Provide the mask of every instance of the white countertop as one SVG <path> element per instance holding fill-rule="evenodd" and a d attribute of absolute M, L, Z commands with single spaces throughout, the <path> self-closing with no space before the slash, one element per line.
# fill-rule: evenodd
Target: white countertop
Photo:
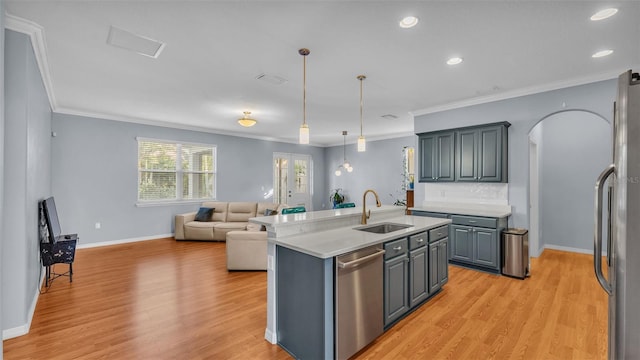
<path fill-rule="evenodd" d="M 252 218 L 251 217 L 250 222 L 268 226 L 287 225 L 293 223 L 297 224 L 313 222 L 319 222 L 332 221 L 338 218 L 349 216 L 360 216 L 362 213 L 362 207 L 360 207 L 324 210 L 273 216 L 264 216 Z M 374 202 L 373 206 L 370 205 L 366 208 L 373 214 L 391 212 L 401 212 L 405 208 L 391 205 L 383 205 L 380 207 L 376 207 Z"/>
<path fill-rule="evenodd" d="M 269 238 L 268 241 L 276 245 L 286 247 L 306 254 L 325 259 L 340 255 L 370 246 L 417 233 L 444 225 L 450 224 L 452 220 L 446 219 L 404 215 L 379 221 L 370 222 L 366 225 L 373 225 L 385 222 L 413 225 L 407 228 L 385 234 L 377 234 L 353 229 L 364 225 L 347 226 L 335 228 L 334 229 L 276 238 Z"/>
<path fill-rule="evenodd" d="M 409 208 L 409 210 L 444 213 L 452 214 L 499 218 L 507 217 L 511 215 L 511 206 L 507 205 L 487 204 L 463 203 L 453 203 L 436 202 L 432 203 L 424 204 L 422 206 L 418 207 Z"/>

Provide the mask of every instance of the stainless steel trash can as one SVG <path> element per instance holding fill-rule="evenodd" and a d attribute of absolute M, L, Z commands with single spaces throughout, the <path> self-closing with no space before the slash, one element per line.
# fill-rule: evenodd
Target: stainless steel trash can
<path fill-rule="evenodd" d="M 502 236 L 502 274 L 505 275 L 522 279 L 529 275 L 529 251 L 528 230 L 526 229 L 510 228 L 503 231 Z"/>

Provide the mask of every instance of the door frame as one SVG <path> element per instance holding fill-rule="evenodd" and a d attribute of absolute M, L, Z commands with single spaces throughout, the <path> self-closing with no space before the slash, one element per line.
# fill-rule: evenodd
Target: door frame
<path fill-rule="evenodd" d="M 307 154 L 286 153 L 280 152 L 273 152 L 272 165 L 273 175 L 272 177 L 274 193 L 274 201 L 279 202 L 279 199 L 275 198 L 275 189 L 277 188 L 276 179 L 275 159 L 280 158 L 286 158 L 291 165 L 288 169 L 289 174 L 287 178 L 288 182 L 287 186 L 290 190 L 294 185 L 293 182 L 295 177 L 294 174 L 294 160 L 299 159 L 305 159 L 308 163 L 308 172 L 307 176 L 308 180 L 307 188 L 307 192 L 304 203 L 305 205 L 306 211 L 313 211 L 313 178 L 314 180 L 313 171 L 313 159 L 311 155 Z"/>
<path fill-rule="evenodd" d="M 540 198 L 539 187 L 539 163 L 538 144 L 529 137 L 529 189 L 528 193 L 529 213 L 529 243 L 530 255 L 537 258 L 540 254 L 540 245 L 539 232 L 540 228 L 539 221 L 539 202 Z"/>

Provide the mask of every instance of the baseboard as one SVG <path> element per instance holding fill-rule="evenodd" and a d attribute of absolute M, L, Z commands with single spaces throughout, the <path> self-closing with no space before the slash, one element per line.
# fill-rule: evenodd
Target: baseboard
<path fill-rule="evenodd" d="M 97 247 L 116 245 L 120 244 L 136 242 L 142 241 L 155 240 L 162 238 L 172 237 L 174 236 L 173 232 L 168 234 L 162 234 L 150 236 L 141 237 L 124 239 L 108 241 L 101 242 L 87 243 L 78 243 L 77 249 L 81 249 Z"/>
<path fill-rule="evenodd" d="M 265 339 L 271 343 L 272 344 L 277 344 L 277 338 L 275 334 L 275 333 L 268 329 L 266 329 L 265 332 Z"/>
<path fill-rule="evenodd" d="M 2 331 L 2 340 L 6 340 L 28 334 L 30 330 L 30 328 L 35 311 L 37 303 L 44 280 L 45 276 L 45 272 L 43 270 L 40 275 L 40 279 L 38 284 L 38 288 L 35 294 L 28 312 L 27 319 L 27 323 L 13 328 L 7 329 Z"/>
<path fill-rule="evenodd" d="M 555 245 L 545 244 L 543 250 L 547 249 L 564 251 L 577 253 L 588 254 L 592 255 L 593 253 L 593 249 L 585 249 Z M 605 256 L 607 252 L 603 252 L 603 256 Z M 539 254 L 542 255 L 542 252 Z"/>

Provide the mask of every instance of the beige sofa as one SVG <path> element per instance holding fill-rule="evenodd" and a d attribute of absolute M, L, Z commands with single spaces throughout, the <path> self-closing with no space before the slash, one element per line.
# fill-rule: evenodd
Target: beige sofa
<path fill-rule="evenodd" d="M 265 210 L 269 209 L 278 211 L 287 206 L 273 203 L 241 202 L 203 202 L 202 207 L 215 208 L 211 221 L 205 222 L 195 221 L 196 212 L 175 215 L 175 240 L 227 241 L 226 236 L 229 231 L 247 231 L 248 219 L 258 216 L 264 216 Z"/>

